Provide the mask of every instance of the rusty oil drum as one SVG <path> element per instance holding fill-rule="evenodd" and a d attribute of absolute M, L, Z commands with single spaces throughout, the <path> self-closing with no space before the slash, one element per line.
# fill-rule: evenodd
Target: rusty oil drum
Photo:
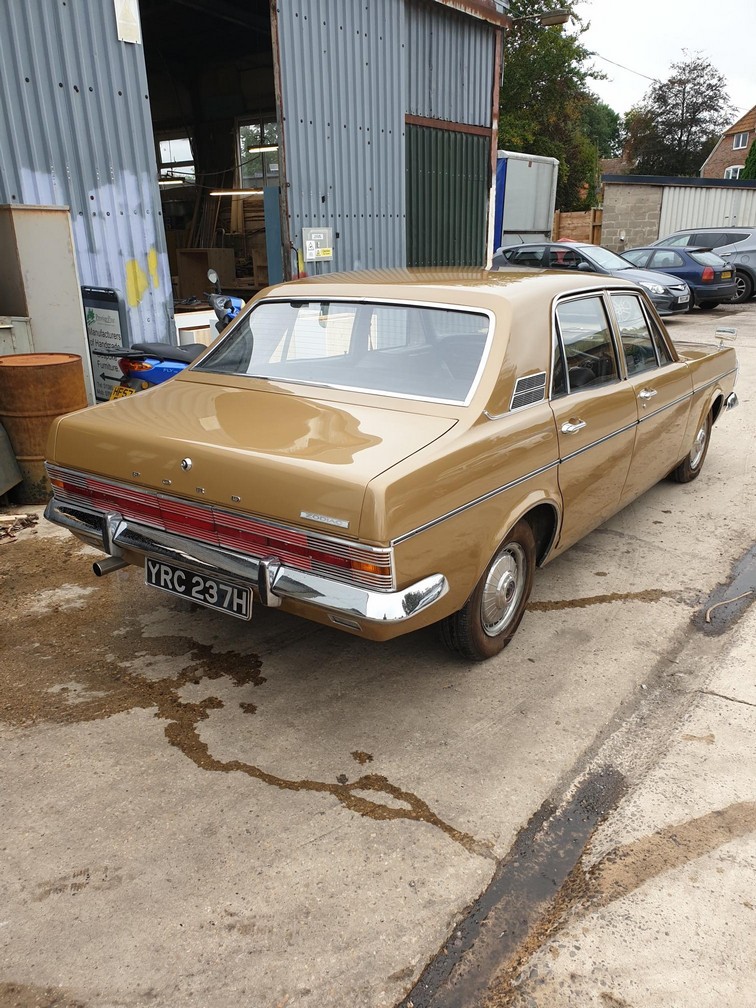
<path fill-rule="evenodd" d="M 0 421 L 8 436 L 22 473 L 22 482 L 16 490 L 21 503 L 37 503 L 45 501 L 50 496 L 50 487 L 45 474 L 44 465 L 47 438 L 53 420 L 60 415 L 88 406 L 84 382 L 82 358 L 78 355 L 63 353 L 33 353 L 0 356 Z"/>

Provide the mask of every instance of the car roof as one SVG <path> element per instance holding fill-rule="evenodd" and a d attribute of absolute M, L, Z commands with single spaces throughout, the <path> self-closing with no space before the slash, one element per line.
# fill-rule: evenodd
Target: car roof
<path fill-rule="evenodd" d="M 672 251 L 679 253 L 688 254 L 699 251 L 711 251 L 710 246 L 685 246 L 667 245 L 655 244 L 657 245 L 637 246 L 624 250 L 625 252 L 638 251 Z"/>
<path fill-rule="evenodd" d="M 718 226 L 710 226 L 675 230 L 666 235 L 665 238 L 673 237 L 679 235 L 699 233 L 728 233 L 749 235 L 755 232 L 756 228 L 748 227 L 724 225 Z"/>
<path fill-rule="evenodd" d="M 638 287 L 632 281 L 586 273 L 565 273 L 551 270 L 509 266 L 504 268 L 488 270 L 481 268 L 397 268 L 325 274 L 293 280 L 265 289 L 255 299 L 282 297 L 288 299 L 328 298 L 333 297 L 367 300 L 417 301 L 478 308 L 493 307 L 492 302 L 509 301 L 513 306 L 530 303 L 535 299 L 552 300 L 561 294 L 614 287 Z"/>

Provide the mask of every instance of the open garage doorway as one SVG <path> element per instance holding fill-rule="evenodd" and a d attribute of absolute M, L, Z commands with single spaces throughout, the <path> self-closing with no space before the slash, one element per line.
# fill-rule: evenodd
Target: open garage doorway
<path fill-rule="evenodd" d="M 279 112 L 277 108 L 270 6 L 267 0 L 139 0 L 152 121 L 173 293 L 178 309 L 183 301 L 201 298 L 207 287 L 207 268 L 215 268 L 224 291 L 246 298 L 269 283 L 283 278 L 280 235 L 279 184 Z M 274 238 L 269 258 L 270 237 Z"/>

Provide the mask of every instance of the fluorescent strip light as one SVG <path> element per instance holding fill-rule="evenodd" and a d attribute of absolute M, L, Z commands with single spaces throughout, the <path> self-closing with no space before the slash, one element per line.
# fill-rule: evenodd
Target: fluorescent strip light
<path fill-rule="evenodd" d="M 180 186 L 184 185 L 184 179 L 172 179 L 170 180 L 159 180 L 159 186 L 165 187 Z"/>
<path fill-rule="evenodd" d="M 253 147 L 247 148 L 247 153 L 256 153 L 275 152 L 279 149 L 277 145 L 275 146 L 267 146 Z"/>
<path fill-rule="evenodd" d="M 263 189 L 227 189 L 225 190 L 215 190 L 210 192 L 210 196 L 230 196 L 234 197 L 258 195 L 263 195 Z"/>

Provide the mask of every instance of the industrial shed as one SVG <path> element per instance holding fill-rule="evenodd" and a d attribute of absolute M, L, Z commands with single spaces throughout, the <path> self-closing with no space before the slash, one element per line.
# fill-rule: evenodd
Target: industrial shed
<path fill-rule="evenodd" d="M 174 302 L 203 293 L 207 266 L 215 266 L 226 290 L 247 296 L 268 283 L 306 272 L 408 265 L 483 265 L 491 226 L 490 195 L 495 164 L 501 28 L 508 24 L 502 0 L 129 0 L 0 0 L 0 201 L 12 217 L 9 227 L 0 222 L 0 241 L 12 241 L 16 208 L 37 206 L 70 207 L 75 268 L 80 286 L 118 291 L 128 341 L 174 339 Z M 0 280 L 0 315 L 24 314 L 22 304 L 2 304 L 10 288 Z"/>

